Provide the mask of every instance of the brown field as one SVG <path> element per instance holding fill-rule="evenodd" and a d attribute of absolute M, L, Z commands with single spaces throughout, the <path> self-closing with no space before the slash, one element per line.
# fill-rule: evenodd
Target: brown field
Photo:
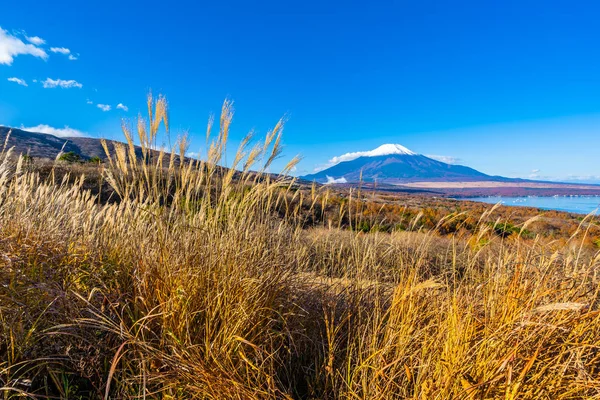
<path fill-rule="evenodd" d="M 126 145 L 105 146 L 110 156 L 105 164 L 66 164 L 62 162 L 38 165 L 5 149 L 0 156 L 0 389 L 4 398 L 304 399 L 566 399 L 599 398 L 600 389 L 600 232 L 597 218 L 523 208 L 493 207 L 477 203 L 359 189 L 341 189 L 299 185 L 286 175 L 297 160 L 292 160 L 280 176 L 265 173 L 280 152 L 281 122 L 259 144 L 244 140 L 233 163 L 239 172 L 217 167 L 223 154 L 233 113 L 230 103 L 226 102 L 206 161 L 185 160 L 186 138 L 170 153 L 149 151 L 162 123 L 168 128 L 166 101 L 149 99 L 150 118 L 140 121 L 137 132 L 125 131 Z M 141 156 L 133 145 L 134 134 L 141 144 Z"/>

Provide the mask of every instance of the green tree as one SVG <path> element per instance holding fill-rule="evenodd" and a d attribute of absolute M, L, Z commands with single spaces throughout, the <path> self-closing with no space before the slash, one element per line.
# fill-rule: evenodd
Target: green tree
<path fill-rule="evenodd" d="M 58 160 L 61 161 L 65 161 L 69 163 L 74 163 L 80 161 L 81 157 L 73 151 L 69 151 L 59 156 Z"/>

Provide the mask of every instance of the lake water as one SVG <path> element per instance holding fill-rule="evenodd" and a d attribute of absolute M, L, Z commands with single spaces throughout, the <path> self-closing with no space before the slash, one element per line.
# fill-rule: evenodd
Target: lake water
<path fill-rule="evenodd" d="M 520 206 L 531 207 L 549 210 L 555 210 L 583 214 L 588 214 L 596 210 L 596 215 L 600 215 L 600 196 L 570 196 L 538 197 L 533 196 L 525 197 L 509 197 L 491 196 L 486 197 L 461 198 L 461 200 L 468 200 L 488 203 L 493 204 L 501 203 L 507 206 Z"/>

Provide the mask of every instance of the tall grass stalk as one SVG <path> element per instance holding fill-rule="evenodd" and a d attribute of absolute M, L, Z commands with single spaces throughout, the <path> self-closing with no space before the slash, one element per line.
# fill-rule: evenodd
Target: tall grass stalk
<path fill-rule="evenodd" d="M 23 395 L 71 398 L 271 399 L 276 398 L 339 399 L 488 399 L 568 399 L 600 397 L 600 315 L 598 308 L 600 255 L 583 251 L 578 244 L 591 220 L 557 252 L 543 240 L 491 239 L 492 212 L 481 216 L 478 233 L 469 237 L 442 237 L 433 232 L 418 231 L 416 218 L 410 231 L 364 233 L 358 231 L 361 190 L 339 205 L 339 222 L 347 215 L 348 226 L 327 222 L 307 224 L 307 218 L 319 219 L 333 196 L 329 188 L 300 188 L 287 174 L 299 159 L 293 159 L 279 176 L 268 173 L 281 152 L 282 120 L 256 145 L 252 133 L 243 140 L 228 169 L 222 167 L 233 116 L 232 102 L 224 102 L 215 139 L 211 139 L 212 119 L 208 123 L 206 160 L 186 158 L 188 143 L 185 135 L 171 149 L 156 148 L 158 134 L 169 129 L 167 101 L 148 97 L 148 119 L 139 118 L 134 129 L 124 125 L 125 144 L 103 144 L 108 157 L 102 174 L 118 196 L 118 201 L 101 202 L 82 186 L 85 178 L 43 179 L 34 171 L 22 169 L 22 157 L 15 162 L 6 146 L 0 157 L 0 393 L 5 399 Z"/>

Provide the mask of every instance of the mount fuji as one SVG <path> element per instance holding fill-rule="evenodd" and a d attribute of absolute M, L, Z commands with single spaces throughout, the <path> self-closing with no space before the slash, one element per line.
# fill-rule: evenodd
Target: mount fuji
<path fill-rule="evenodd" d="M 324 183 L 350 183 L 362 181 L 394 184 L 419 181 L 467 182 L 472 181 L 507 181 L 511 179 L 494 176 L 490 176 L 469 167 L 445 163 L 414 152 L 399 144 L 385 144 L 373 150 L 362 152 L 349 153 L 331 160 L 335 165 L 313 174 L 303 176 L 302 179 Z"/>

